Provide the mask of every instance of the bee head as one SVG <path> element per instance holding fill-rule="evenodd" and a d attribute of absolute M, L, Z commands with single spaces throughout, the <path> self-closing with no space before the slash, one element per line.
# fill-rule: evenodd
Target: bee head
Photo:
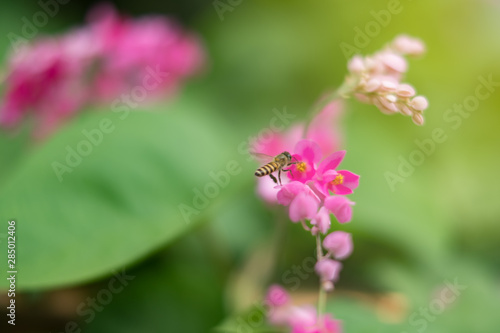
<path fill-rule="evenodd" d="M 287 158 L 287 159 L 291 160 L 292 158 L 291 154 L 289 152 L 285 151 L 283 153 Z"/>

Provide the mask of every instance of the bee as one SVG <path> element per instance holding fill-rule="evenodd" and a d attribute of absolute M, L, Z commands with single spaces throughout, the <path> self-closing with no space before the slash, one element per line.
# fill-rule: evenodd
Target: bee
<path fill-rule="evenodd" d="M 292 157 L 290 153 L 285 151 L 280 154 L 274 157 L 265 154 L 257 153 L 251 153 L 258 159 L 266 159 L 271 161 L 262 166 L 255 171 L 255 176 L 260 177 L 264 176 L 269 175 L 274 182 L 275 183 L 281 185 L 281 172 L 284 171 L 286 172 L 291 170 L 289 169 L 284 169 L 287 167 L 297 163 L 292 161 Z M 278 170 L 278 180 L 271 174 Z"/>

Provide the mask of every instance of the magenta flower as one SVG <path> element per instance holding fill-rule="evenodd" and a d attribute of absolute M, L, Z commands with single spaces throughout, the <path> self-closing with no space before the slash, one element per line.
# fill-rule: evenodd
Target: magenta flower
<path fill-rule="evenodd" d="M 290 166 L 289 178 L 293 180 L 298 181 L 305 183 L 313 178 L 316 173 L 315 165 L 321 158 L 321 149 L 318 144 L 313 141 L 309 140 L 300 140 L 296 145 L 294 151 L 292 155 L 295 164 Z"/>
<path fill-rule="evenodd" d="M 353 249 L 353 244 L 351 234 L 343 231 L 334 231 L 326 236 L 323 241 L 323 247 L 338 260 L 342 260 L 348 257 L 352 253 Z"/>
<path fill-rule="evenodd" d="M 120 104 L 124 107 L 131 108 L 136 107 L 139 103 L 156 96 L 170 96 L 177 90 L 185 79 L 200 71 L 203 66 L 205 56 L 200 43 L 195 36 L 187 33 L 165 17 L 148 17 L 136 20 L 120 17 L 111 6 L 103 5 L 90 12 L 88 25 L 58 37 L 38 39 L 30 45 L 24 46 L 11 56 L 6 74 L 4 99 L 0 107 L 0 127 L 15 127 L 25 118 L 34 117 L 34 136 L 40 138 L 48 135 L 83 108 L 96 103 L 111 103 L 111 108 Z"/>
<path fill-rule="evenodd" d="M 352 208 L 351 206 L 355 203 L 343 196 L 329 196 L 324 200 L 324 205 L 337 219 L 339 223 L 346 223 L 351 221 L 352 217 Z"/>
<path fill-rule="evenodd" d="M 335 170 L 341 162 L 345 155 L 345 151 L 340 151 L 332 154 L 320 163 L 316 174 L 315 181 L 317 188 L 325 195 L 329 195 L 329 191 L 341 195 L 347 195 L 353 193 L 353 190 L 359 186 L 359 176 L 349 171 L 343 170 L 337 171 Z"/>

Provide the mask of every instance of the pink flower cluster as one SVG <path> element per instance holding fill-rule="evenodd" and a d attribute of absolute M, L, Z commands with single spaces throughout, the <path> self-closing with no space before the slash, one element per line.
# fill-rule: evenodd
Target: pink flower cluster
<path fill-rule="evenodd" d="M 354 56 L 348 63 L 349 74 L 346 79 L 347 93 L 353 93 L 355 97 L 361 101 L 370 104 L 374 104 L 381 111 L 386 114 L 393 114 L 398 112 L 404 115 L 411 116 L 414 123 L 421 126 L 424 123 L 423 112 L 428 106 L 428 102 L 426 98 L 422 96 L 416 96 L 416 90 L 409 84 L 401 82 L 403 75 L 408 70 L 408 65 L 404 55 L 422 55 L 425 51 L 425 47 L 422 41 L 405 35 L 399 35 L 386 48 L 370 56 L 363 57 L 359 55 Z"/>
<path fill-rule="evenodd" d="M 342 329 L 340 321 L 333 319 L 330 314 L 324 314 L 318 318 L 317 312 L 315 308 L 309 305 L 301 306 L 297 306 L 293 305 L 287 292 L 280 285 L 274 285 L 270 287 L 266 296 L 266 302 L 269 304 L 268 319 L 271 324 L 278 326 L 286 326 L 291 328 L 291 333 L 341 333 Z"/>
<path fill-rule="evenodd" d="M 297 142 L 303 139 L 311 140 L 319 146 L 319 152 L 316 147 L 316 152 L 323 156 L 327 156 L 339 149 L 342 140 L 338 124 L 340 118 L 343 114 L 343 105 L 341 100 L 336 100 L 323 108 L 312 120 L 307 128 L 301 123 L 294 124 L 286 132 L 274 132 L 270 135 L 265 137 L 260 137 L 254 140 L 251 145 L 251 150 L 257 152 L 273 156 L 276 156 L 284 151 L 293 152 Z M 270 203 L 274 204 L 278 203 L 277 194 L 279 187 L 276 187 L 269 177 L 257 178 L 258 184 L 258 194 L 265 200 Z M 290 178 L 286 178 L 281 181 L 286 184 Z"/>
<path fill-rule="evenodd" d="M 319 232 L 326 234 L 330 227 L 330 212 L 334 215 L 340 223 L 345 223 L 350 221 L 352 217 L 352 211 L 351 207 L 354 203 L 345 197 L 358 187 L 359 181 L 359 176 L 347 170 L 336 170 L 345 156 L 345 151 L 334 152 L 320 162 L 321 156 L 319 145 L 313 141 L 305 139 L 300 141 L 296 144 L 292 158 L 299 162 L 290 166 L 290 171 L 288 175 L 291 181 L 281 186 L 277 193 L 277 199 L 279 204 L 289 207 L 289 217 L 294 222 L 309 220 L 312 226 L 311 231 L 314 235 Z"/>
<path fill-rule="evenodd" d="M 183 80 L 200 70 L 204 62 L 204 53 L 198 39 L 193 35 L 185 32 L 173 22 L 164 17 L 147 17 L 135 20 L 119 16 L 112 7 L 103 5 L 90 12 L 88 25 L 58 37 L 39 39 L 31 45 L 25 45 L 10 57 L 5 83 L 5 96 L 0 109 L 0 125 L 7 127 L 14 127 L 31 112 L 36 119 L 35 136 L 42 137 L 50 133 L 61 123 L 86 105 L 98 102 L 108 103 L 119 97 L 123 92 L 131 93 L 134 87 L 144 87 L 148 97 L 163 94 L 171 94 L 177 90 Z M 142 102 L 145 97 L 143 93 L 138 101 Z"/>

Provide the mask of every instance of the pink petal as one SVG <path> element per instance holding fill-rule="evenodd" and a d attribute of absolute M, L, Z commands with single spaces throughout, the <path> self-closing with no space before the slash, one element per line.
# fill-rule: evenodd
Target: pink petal
<path fill-rule="evenodd" d="M 332 192 L 338 195 L 348 195 L 353 193 L 353 190 L 346 186 L 342 185 L 332 185 L 328 187 L 331 187 Z"/>
<path fill-rule="evenodd" d="M 339 118 L 344 112 L 342 100 L 335 100 L 323 108 L 312 120 L 307 130 L 306 138 L 315 142 L 318 144 L 321 150 L 322 156 L 327 156 L 340 148 L 342 139 L 342 136 L 338 127 Z"/>
<path fill-rule="evenodd" d="M 335 258 L 341 260 L 346 258 L 352 253 L 353 249 L 353 244 L 351 234 L 343 231 L 334 231 L 326 236 L 323 241 L 323 247 L 334 254 Z"/>
<path fill-rule="evenodd" d="M 302 220 L 309 219 L 313 219 L 317 212 L 319 204 L 316 198 L 310 194 L 305 192 L 301 192 L 300 194 L 296 196 L 290 204 L 289 209 L 289 216 L 292 222 L 298 222 Z"/>
<path fill-rule="evenodd" d="M 386 66 L 395 71 L 402 73 L 406 72 L 408 66 L 406 60 L 401 56 L 397 54 L 390 52 L 386 52 L 380 55 L 380 59 Z"/>
<path fill-rule="evenodd" d="M 278 202 L 277 195 L 278 191 L 279 193 L 280 187 L 276 185 L 270 177 L 259 177 L 261 178 L 257 178 L 257 192 L 260 197 L 265 201 L 271 204 L 277 204 Z M 285 182 L 286 178 L 281 179 Z"/>
<path fill-rule="evenodd" d="M 277 194 L 277 200 L 279 204 L 286 206 L 290 205 L 290 204 L 295 197 L 300 193 L 304 191 L 305 187 L 306 186 L 302 183 L 297 181 L 293 181 L 291 182 L 283 185 Z"/>
<path fill-rule="evenodd" d="M 423 96 L 416 96 L 411 100 L 410 105 L 412 107 L 416 110 L 421 111 L 425 110 L 428 106 L 429 104 L 427 99 Z"/>
<path fill-rule="evenodd" d="M 331 259 L 323 259 L 316 263 L 315 268 L 316 273 L 320 276 L 322 281 L 336 281 L 338 278 L 339 273 L 343 265 L 339 262 Z"/>
<path fill-rule="evenodd" d="M 276 307 L 278 306 L 282 306 L 288 304 L 290 300 L 290 298 L 287 292 L 284 288 L 279 285 L 275 284 L 276 285 L 271 285 L 268 290 L 266 297 L 266 301 L 271 305 Z"/>
<path fill-rule="evenodd" d="M 342 161 L 346 153 L 346 151 L 342 150 L 343 151 L 338 151 L 332 154 L 323 160 L 320 164 L 317 170 L 317 173 L 321 175 L 328 170 L 333 170 L 337 168 L 338 166 Z"/>
<path fill-rule="evenodd" d="M 294 153 L 299 155 L 301 156 L 303 160 L 313 163 L 317 163 L 321 158 L 321 149 L 317 143 L 311 140 L 304 139 L 304 140 L 299 141 L 296 145 L 294 151 Z"/>
<path fill-rule="evenodd" d="M 343 196 L 330 196 L 325 199 L 324 206 L 329 209 L 331 213 L 335 215 L 339 223 L 343 223 L 350 222 L 352 218 L 352 208 L 351 206 L 355 203 Z"/>
<path fill-rule="evenodd" d="M 345 170 L 339 170 L 338 173 L 343 175 L 343 185 L 353 190 L 357 188 L 359 185 L 359 180 L 360 176 L 349 171 Z"/>
<path fill-rule="evenodd" d="M 318 229 L 321 233 L 326 234 L 326 233 L 330 227 L 331 223 L 330 218 L 330 213 L 326 207 L 321 207 L 319 211 L 316 215 L 311 221 L 311 224 L 317 226 Z"/>
<path fill-rule="evenodd" d="M 364 63 L 362 56 L 356 55 L 350 60 L 349 61 L 347 66 L 349 71 L 356 73 L 359 73 L 365 70 L 366 69 Z"/>

